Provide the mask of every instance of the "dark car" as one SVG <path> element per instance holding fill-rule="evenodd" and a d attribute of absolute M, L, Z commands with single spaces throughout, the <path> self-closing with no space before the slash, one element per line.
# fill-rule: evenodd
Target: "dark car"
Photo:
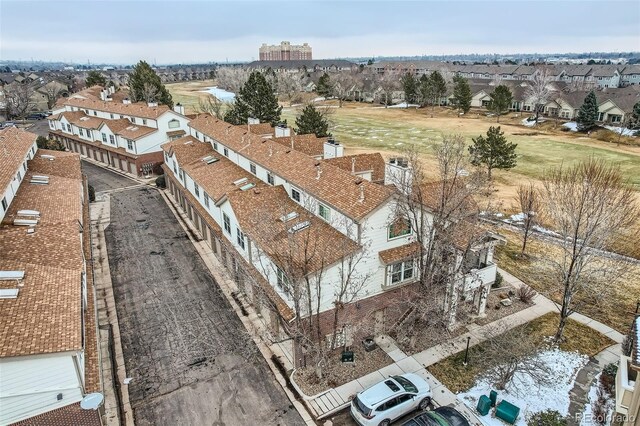
<path fill-rule="evenodd" d="M 435 410 L 424 412 L 405 422 L 402 426 L 470 426 L 470 424 L 466 418 L 459 412 L 453 408 L 444 406 L 435 409 Z"/>

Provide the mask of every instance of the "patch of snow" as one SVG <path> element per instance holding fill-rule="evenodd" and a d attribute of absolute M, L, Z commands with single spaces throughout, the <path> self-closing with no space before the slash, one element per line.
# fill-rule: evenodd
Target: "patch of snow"
<path fill-rule="evenodd" d="M 497 213 L 496 212 L 495 217 L 500 217 L 498 218 L 505 216 L 501 213 Z"/>
<path fill-rule="evenodd" d="M 600 378 L 603 373 L 599 373 L 595 378 L 594 382 L 591 386 L 588 395 L 588 401 L 585 406 L 580 422 L 580 426 L 591 426 L 599 424 L 593 421 L 593 410 L 592 403 L 598 399 L 598 392 Z M 607 422 L 604 424 L 610 424 L 615 406 L 615 402 L 611 395 L 606 394 L 607 398 Z"/>
<path fill-rule="evenodd" d="M 605 128 L 618 134 L 622 134 L 624 136 L 632 136 L 634 135 L 636 131 L 631 129 L 619 127 L 611 126 L 604 126 Z"/>
<path fill-rule="evenodd" d="M 567 128 L 571 131 L 577 132 L 578 130 L 578 124 L 575 122 L 567 122 L 562 125 Z"/>
<path fill-rule="evenodd" d="M 405 102 L 400 103 L 395 105 L 388 106 L 388 108 L 417 108 L 420 106 L 417 104 L 408 104 Z"/>
<path fill-rule="evenodd" d="M 528 118 L 527 119 L 523 119 L 521 122 L 524 126 L 529 127 L 535 127 L 536 123 L 536 121 L 535 120 L 529 121 Z"/>
<path fill-rule="evenodd" d="M 523 212 L 516 214 L 510 216 L 510 218 L 505 220 L 505 221 L 516 222 L 522 222 L 525 220 L 526 216 Z"/>
<path fill-rule="evenodd" d="M 550 230 L 547 229 L 538 225 L 534 225 L 532 228 L 536 231 L 540 232 L 540 233 L 556 237 L 560 237 L 562 236 L 558 233 L 554 231 Z"/>
<path fill-rule="evenodd" d="M 498 391 L 498 402 L 504 399 L 520 408 L 520 413 L 516 422 L 515 426 L 526 426 L 526 421 L 528 417 L 538 412 L 549 410 L 558 411 L 563 417 L 567 415 L 570 402 L 570 392 L 573 387 L 578 370 L 587 363 L 589 357 L 573 352 L 566 352 L 559 349 L 549 349 L 541 352 L 537 355 L 537 359 L 544 362 L 550 370 L 549 380 L 545 383 L 538 383 L 528 375 L 517 372 L 505 391 Z M 474 411 L 480 396 L 489 394 L 494 388 L 488 380 L 480 378 L 472 389 L 457 396 Z M 489 414 L 480 418 L 485 426 L 505 426 L 502 421 Z"/>
<path fill-rule="evenodd" d="M 394 145 L 403 145 L 403 143 L 401 142 L 399 142 Z"/>
<path fill-rule="evenodd" d="M 326 98 L 324 97 L 317 97 L 315 98 L 314 98 L 312 102 L 318 102 L 326 100 Z"/>

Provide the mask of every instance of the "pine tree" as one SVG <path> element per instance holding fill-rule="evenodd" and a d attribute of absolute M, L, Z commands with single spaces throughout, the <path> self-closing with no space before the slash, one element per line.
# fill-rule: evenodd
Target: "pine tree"
<path fill-rule="evenodd" d="M 240 89 L 232 106 L 225 115 L 225 121 L 234 124 L 246 124 L 249 117 L 257 118 L 261 122 L 267 122 L 276 125 L 280 120 L 282 107 L 278 105 L 278 101 L 273 87 L 267 80 L 263 74 L 257 71 L 253 71 L 250 75 L 246 83 Z"/>
<path fill-rule="evenodd" d="M 484 165 L 487 169 L 488 173 L 488 178 L 491 179 L 491 174 L 493 169 L 510 169 L 516 166 L 517 162 L 517 155 L 515 152 L 517 144 L 508 142 L 500 128 L 491 126 L 487 132 L 486 138 L 481 135 L 477 138 L 473 138 L 473 144 L 468 148 L 471 156 L 471 163 L 476 166 Z"/>
<path fill-rule="evenodd" d="M 498 85 L 490 95 L 491 100 L 489 104 L 488 109 L 493 112 L 497 115 L 497 122 L 499 122 L 500 115 L 508 111 L 511 106 L 513 102 L 513 96 L 511 90 L 505 85 Z"/>
<path fill-rule="evenodd" d="M 332 87 L 330 77 L 326 72 L 320 78 L 316 87 L 316 91 L 318 95 L 326 97 L 330 97 L 332 94 Z"/>
<path fill-rule="evenodd" d="M 468 81 L 464 77 L 457 75 L 453 78 L 454 83 L 453 98 L 453 103 L 455 107 L 465 113 L 466 113 L 470 110 L 471 106 L 472 93 Z"/>
<path fill-rule="evenodd" d="M 580 108 L 576 120 L 579 130 L 584 131 L 592 129 L 595 125 L 596 121 L 598 117 L 598 108 L 597 99 L 594 91 L 590 91 L 586 97 L 583 104 Z"/>
<path fill-rule="evenodd" d="M 426 106 L 431 102 L 432 96 L 432 86 L 431 81 L 428 75 L 424 74 L 419 78 L 419 86 L 420 100 L 421 106 Z"/>
<path fill-rule="evenodd" d="M 628 128 L 632 130 L 633 130 L 636 135 L 640 132 L 640 102 L 638 102 L 634 104 L 632 112 L 628 120 Z"/>
<path fill-rule="evenodd" d="M 160 78 L 150 66 L 145 61 L 141 61 L 133 67 L 133 71 L 129 77 L 129 81 L 130 97 L 133 102 L 145 101 L 146 102 L 157 102 L 173 108 L 173 101 L 171 95 L 162 82 Z"/>
<path fill-rule="evenodd" d="M 412 73 L 407 72 L 402 78 L 401 81 L 405 97 L 405 102 L 408 108 L 409 103 L 415 103 L 418 91 L 418 83 L 416 79 Z"/>
<path fill-rule="evenodd" d="M 296 131 L 299 134 L 314 134 L 318 137 L 326 137 L 331 135 L 328 130 L 329 124 L 324 114 L 322 114 L 314 105 L 310 104 L 303 109 L 301 113 L 296 119 L 295 123 L 297 128 Z"/>
<path fill-rule="evenodd" d="M 106 86 L 106 79 L 100 72 L 93 70 L 89 72 L 85 82 L 87 87 L 91 87 L 97 85 L 104 87 Z"/>
<path fill-rule="evenodd" d="M 437 71 L 433 71 L 429 77 L 431 88 L 431 94 L 433 97 L 433 105 L 436 106 L 440 105 L 441 98 L 445 95 L 447 88 L 446 82 L 444 78 L 440 72 L 436 70 Z"/>

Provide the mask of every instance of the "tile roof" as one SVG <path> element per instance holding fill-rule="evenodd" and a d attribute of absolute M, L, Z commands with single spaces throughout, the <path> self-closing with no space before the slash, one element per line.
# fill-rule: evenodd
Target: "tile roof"
<path fill-rule="evenodd" d="M 97 129 L 106 121 L 105 119 L 87 115 L 82 111 L 65 111 L 60 114 L 60 117 L 66 118 L 70 123 L 82 128 L 89 129 Z"/>
<path fill-rule="evenodd" d="M 115 101 L 106 101 L 90 99 L 84 99 L 76 97 L 69 97 L 63 104 L 67 106 L 71 106 L 79 108 L 103 111 L 125 115 L 152 119 L 156 119 L 166 112 L 171 110 L 167 105 L 159 105 L 151 108 L 147 103 L 139 102 L 126 104 Z"/>
<path fill-rule="evenodd" d="M 237 125 L 237 127 L 244 131 L 248 129 L 252 134 L 261 135 L 261 136 L 268 135 L 273 135 L 275 131 L 273 127 L 270 123 L 260 123 L 258 124 Z"/>
<path fill-rule="evenodd" d="M 296 135 L 285 137 L 274 137 L 272 140 L 284 146 L 292 148 L 305 154 L 312 157 L 320 157 L 324 155 L 324 144 L 329 138 L 319 138 L 312 134 L 303 134 L 301 135 Z"/>
<path fill-rule="evenodd" d="M 228 194 L 228 198 L 242 230 L 251 239 L 257 242 L 259 247 L 291 277 L 298 278 L 325 268 L 343 258 L 360 250 L 358 244 L 342 234 L 329 224 L 308 211 L 290 199 L 283 185 L 258 187 L 245 191 L 235 191 Z M 296 232 L 290 232 L 293 226 L 308 222 L 309 226 Z M 280 218 L 294 212 L 299 216 L 284 223 Z"/>
<path fill-rule="evenodd" d="M 0 130 L 0 193 L 4 193 L 5 189 L 9 186 L 15 175 L 22 164 L 25 157 L 34 144 L 37 135 L 23 130 L 16 127 L 9 127 L 4 129 Z"/>
<path fill-rule="evenodd" d="M 349 172 L 353 170 L 357 173 L 362 172 L 371 171 L 371 181 L 379 183 L 384 182 L 385 176 L 385 161 L 380 153 L 364 153 L 323 160 L 331 164 Z"/>
<path fill-rule="evenodd" d="M 393 193 L 390 189 L 364 180 L 330 164 L 322 163 L 300 152 L 249 133 L 207 114 L 202 114 L 188 124 L 193 128 L 214 139 L 276 174 L 347 216 L 359 220 L 365 217 L 390 198 Z M 322 171 L 318 180 L 318 169 L 319 165 Z"/>
<path fill-rule="evenodd" d="M 379 256 L 382 262 L 387 265 L 393 263 L 408 259 L 414 258 L 419 254 L 420 244 L 419 242 L 413 242 L 411 243 L 394 248 L 385 250 L 379 252 Z"/>
<path fill-rule="evenodd" d="M 75 403 L 20 421 L 11 426 L 66 426 L 70 425 L 89 426 L 101 426 L 100 413 L 98 410 L 85 410 L 80 407 L 80 403 Z"/>

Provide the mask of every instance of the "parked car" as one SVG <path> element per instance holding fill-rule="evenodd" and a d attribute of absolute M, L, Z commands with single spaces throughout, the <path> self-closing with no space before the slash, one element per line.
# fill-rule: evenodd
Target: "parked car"
<path fill-rule="evenodd" d="M 428 384 L 423 378 L 415 374 L 408 373 L 398 376 L 390 377 L 357 394 L 351 404 L 351 416 L 360 426 L 389 426 L 395 420 L 418 408 L 424 410 L 430 405 L 432 393 Z"/>
<path fill-rule="evenodd" d="M 6 128 L 10 127 L 15 126 L 15 124 L 14 122 L 6 121 L 8 122 L 4 122 L 1 126 L 0 124 L 0 128 Z"/>
<path fill-rule="evenodd" d="M 451 407 L 446 406 L 442 407 L 439 407 L 434 410 L 421 413 L 409 420 L 404 422 L 402 426 L 470 426 L 470 424 L 466 418 L 458 411 Z"/>
<path fill-rule="evenodd" d="M 40 120 L 46 118 L 46 114 L 42 113 L 32 113 L 26 117 L 28 121 L 29 120 Z"/>

